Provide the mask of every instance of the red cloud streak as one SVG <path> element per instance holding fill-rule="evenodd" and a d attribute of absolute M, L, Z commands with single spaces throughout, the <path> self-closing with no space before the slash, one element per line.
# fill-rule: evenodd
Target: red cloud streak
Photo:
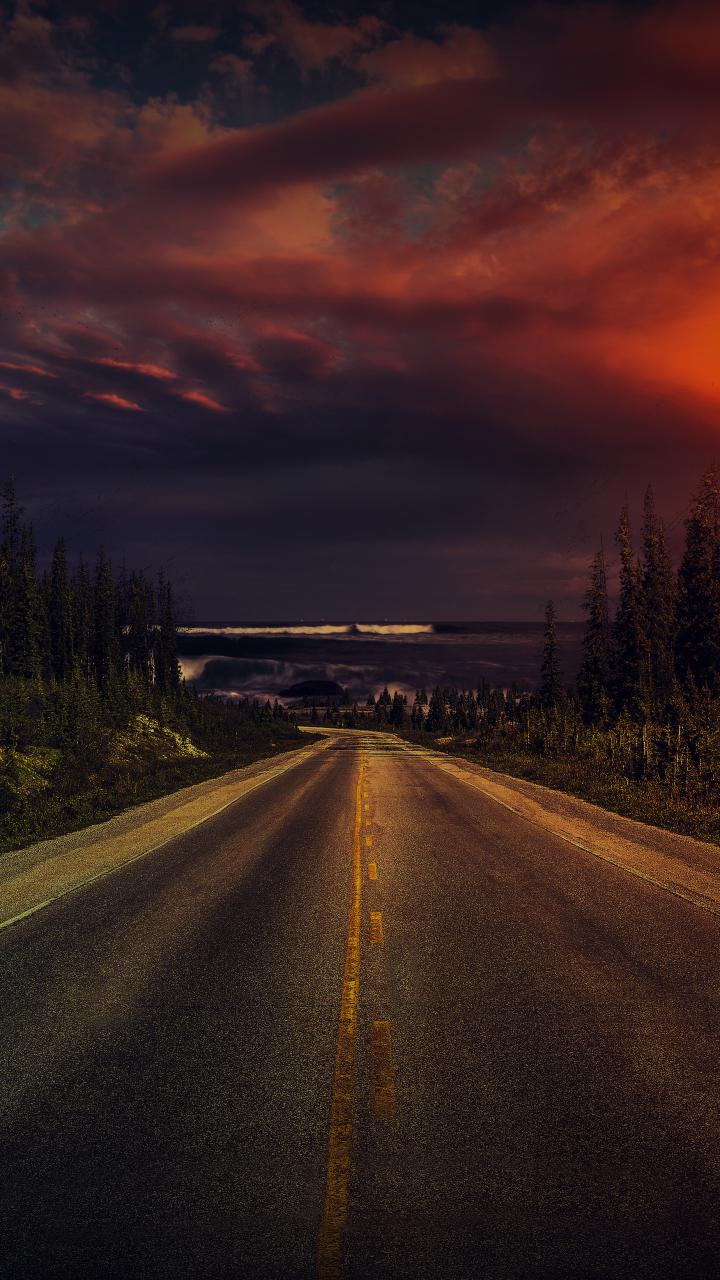
<path fill-rule="evenodd" d="M 444 42 L 398 41 L 391 58 L 361 51 L 357 24 L 328 45 L 367 70 L 367 86 L 350 97 L 267 126 L 230 131 L 212 123 L 206 102 L 180 107 L 171 99 L 139 105 L 81 79 L 57 80 L 50 69 L 28 67 L 2 95 L 8 214 L 0 249 L 2 360 L 14 376 L 3 390 L 28 415 L 31 395 L 42 386 L 47 411 L 90 403 L 116 417 L 119 410 L 200 421 L 319 408 L 342 415 L 344 405 L 435 417 L 440 424 L 492 420 L 526 442 L 602 455 L 610 423 L 629 406 L 666 396 L 686 423 L 677 450 L 714 432 L 720 395 L 718 296 L 720 289 L 720 141 L 716 99 L 720 58 L 720 13 L 715 6 L 662 4 L 648 10 L 589 4 L 574 8 L 536 4 L 509 26 L 483 32 L 489 52 L 476 77 L 451 78 Z M 635 415 L 637 440 L 652 443 L 650 419 Z"/>

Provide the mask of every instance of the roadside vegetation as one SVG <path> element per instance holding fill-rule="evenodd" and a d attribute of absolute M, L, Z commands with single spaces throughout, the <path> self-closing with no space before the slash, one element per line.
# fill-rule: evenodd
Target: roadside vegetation
<path fill-rule="evenodd" d="M 183 681 L 177 654 L 177 625 L 171 585 L 161 573 L 154 584 L 136 571 L 115 573 L 101 548 L 93 572 L 82 559 L 70 571 L 63 539 L 57 542 L 50 572 L 37 577 L 32 526 L 24 524 L 12 479 L 3 492 L 3 525 L 0 546 L 0 852 L 103 820 L 125 808 L 308 743 L 282 707 L 201 697 Z"/>
<path fill-rule="evenodd" d="M 335 713 L 331 721 L 395 732 L 410 741 L 436 746 L 497 771 L 559 789 L 636 820 L 720 844 L 720 471 L 714 463 L 702 478 L 687 520 L 685 549 L 677 574 L 673 566 L 666 534 L 648 485 L 642 519 L 640 556 L 634 554 L 627 506 L 623 508 L 616 537 L 619 556 L 619 601 L 613 618 L 609 614 L 605 555 L 601 546 L 592 562 L 583 606 L 587 615 L 582 666 L 572 687 L 564 683 L 554 606 L 547 604 L 540 687 L 534 692 L 516 685 L 492 690 L 483 679 L 475 692 L 438 687 L 429 698 L 419 689 L 412 709 L 397 692 L 392 698 L 386 690 L 373 716 Z"/>
<path fill-rule="evenodd" d="M 418 689 L 411 708 L 402 693 L 385 691 L 362 708 L 329 699 L 311 706 L 310 727 L 334 726 L 383 731 L 461 755 L 493 770 L 559 789 L 639 821 L 720 843 L 720 472 L 714 463 L 702 478 L 687 520 L 685 550 L 677 573 L 649 486 L 642 516 L 640 556 L 634 556 L 627 506 L 623 509 L 616 538 L 619 554 L 619 601 L 613 618 L 609 613 L 605 553 L 601 546 L 593 560 L 583 606 L 587 613 L 583 662 L 574 684 L 565 684 L 553 603 L 547 605 L 539 688 L 492 688 L 481 678 L 476 690 Z M 115 575 L 101 548 L 93 571 L 81 560 L 70 571 L 62 538 L 57 543 L 50 572 L 36 576 L 32 528 L 23 524 L 12 481 L 5 487 L 0 555 L 0 851 L 102 820 L 123 808 L 309 742 L 291 713 L 276 705 L 201 698 L 183 682 L 177 655 L 177 625 L 171 585 L 160 573 L 155 583 L 125 568 Z"/>

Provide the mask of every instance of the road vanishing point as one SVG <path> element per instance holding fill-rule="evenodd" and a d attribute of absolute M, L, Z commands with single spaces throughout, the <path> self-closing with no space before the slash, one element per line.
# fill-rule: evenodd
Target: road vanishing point
<path fill-rule="evenodd" d="M 380 734 L 336 730 L 298 750 L 148 804 L 94 828 L 3 857 L 0 867 L 0 981 L 2 985 L 2 1174 L 0 1274 L 4 1279 L 400 1280 L 691 1280 L 720 1276 L 720 849 L 612 816 L 582 802 Z"/>

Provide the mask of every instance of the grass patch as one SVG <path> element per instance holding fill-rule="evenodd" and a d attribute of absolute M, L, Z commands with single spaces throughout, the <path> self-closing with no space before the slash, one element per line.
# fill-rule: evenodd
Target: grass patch
<path fill-rule="evenodd" d="M 681 771 L 677 777 L 668 771 L 662 776 L 627 777 L 603 750 L 560 748 L 525 750 L 519 742 L 500 737 L 485 743 L 467 738 L 434 738 L 429 734 L 405 732 L 398 735 L 406 740 L 464 759 L 493 771 L 560 791 L 632 820 L 711 843 L 720 844 L 720 796 L 715 785 L 700 791 L 696 778 Z"/>
<path fill-rule="evenodd" d="M 276 719 L 242 726 L 232 742 L 207 742 L 203 737 L 170 730 L 148 715 L 139 715 L 131 728 L 121 732 L 102 726 L 89 727 L 80 741 L 58 748 L 27 746 L 23 752 L 5 747 L 0 762 L 0 853 L 13 850 L 106 820 L 127 809 L 240 768 L 299 749 L 318 739 L 316 735 L 299 732 L 294 725 Z"/>

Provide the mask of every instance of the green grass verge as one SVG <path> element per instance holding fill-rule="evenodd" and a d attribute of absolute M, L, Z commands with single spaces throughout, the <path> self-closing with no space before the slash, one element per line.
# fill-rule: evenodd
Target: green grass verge
<path fill-rule="evenodd" d="M 194 756 L 169 759 L 154 742 L 143 743 L 129 760 L 126 752 L 120 760 L 108 747 L 107 736 L 99 734 L 66 752 L 45 752 L 46 761 L 17 757 L 14 762 L 5 760 L 0 779 L 0 854 L 104 821 L 130 808 L 243 767 L 299 749 L 318 739 L 318 735 L 298 732 L 293 726 L 275 724 L 266 733 L 259 730 L 231 747 L 211 750 L 208 757 Z M 30 771 L 37 785 L 27 785 Z M 195 738 L 196 746 L 209 749 Z"/>

